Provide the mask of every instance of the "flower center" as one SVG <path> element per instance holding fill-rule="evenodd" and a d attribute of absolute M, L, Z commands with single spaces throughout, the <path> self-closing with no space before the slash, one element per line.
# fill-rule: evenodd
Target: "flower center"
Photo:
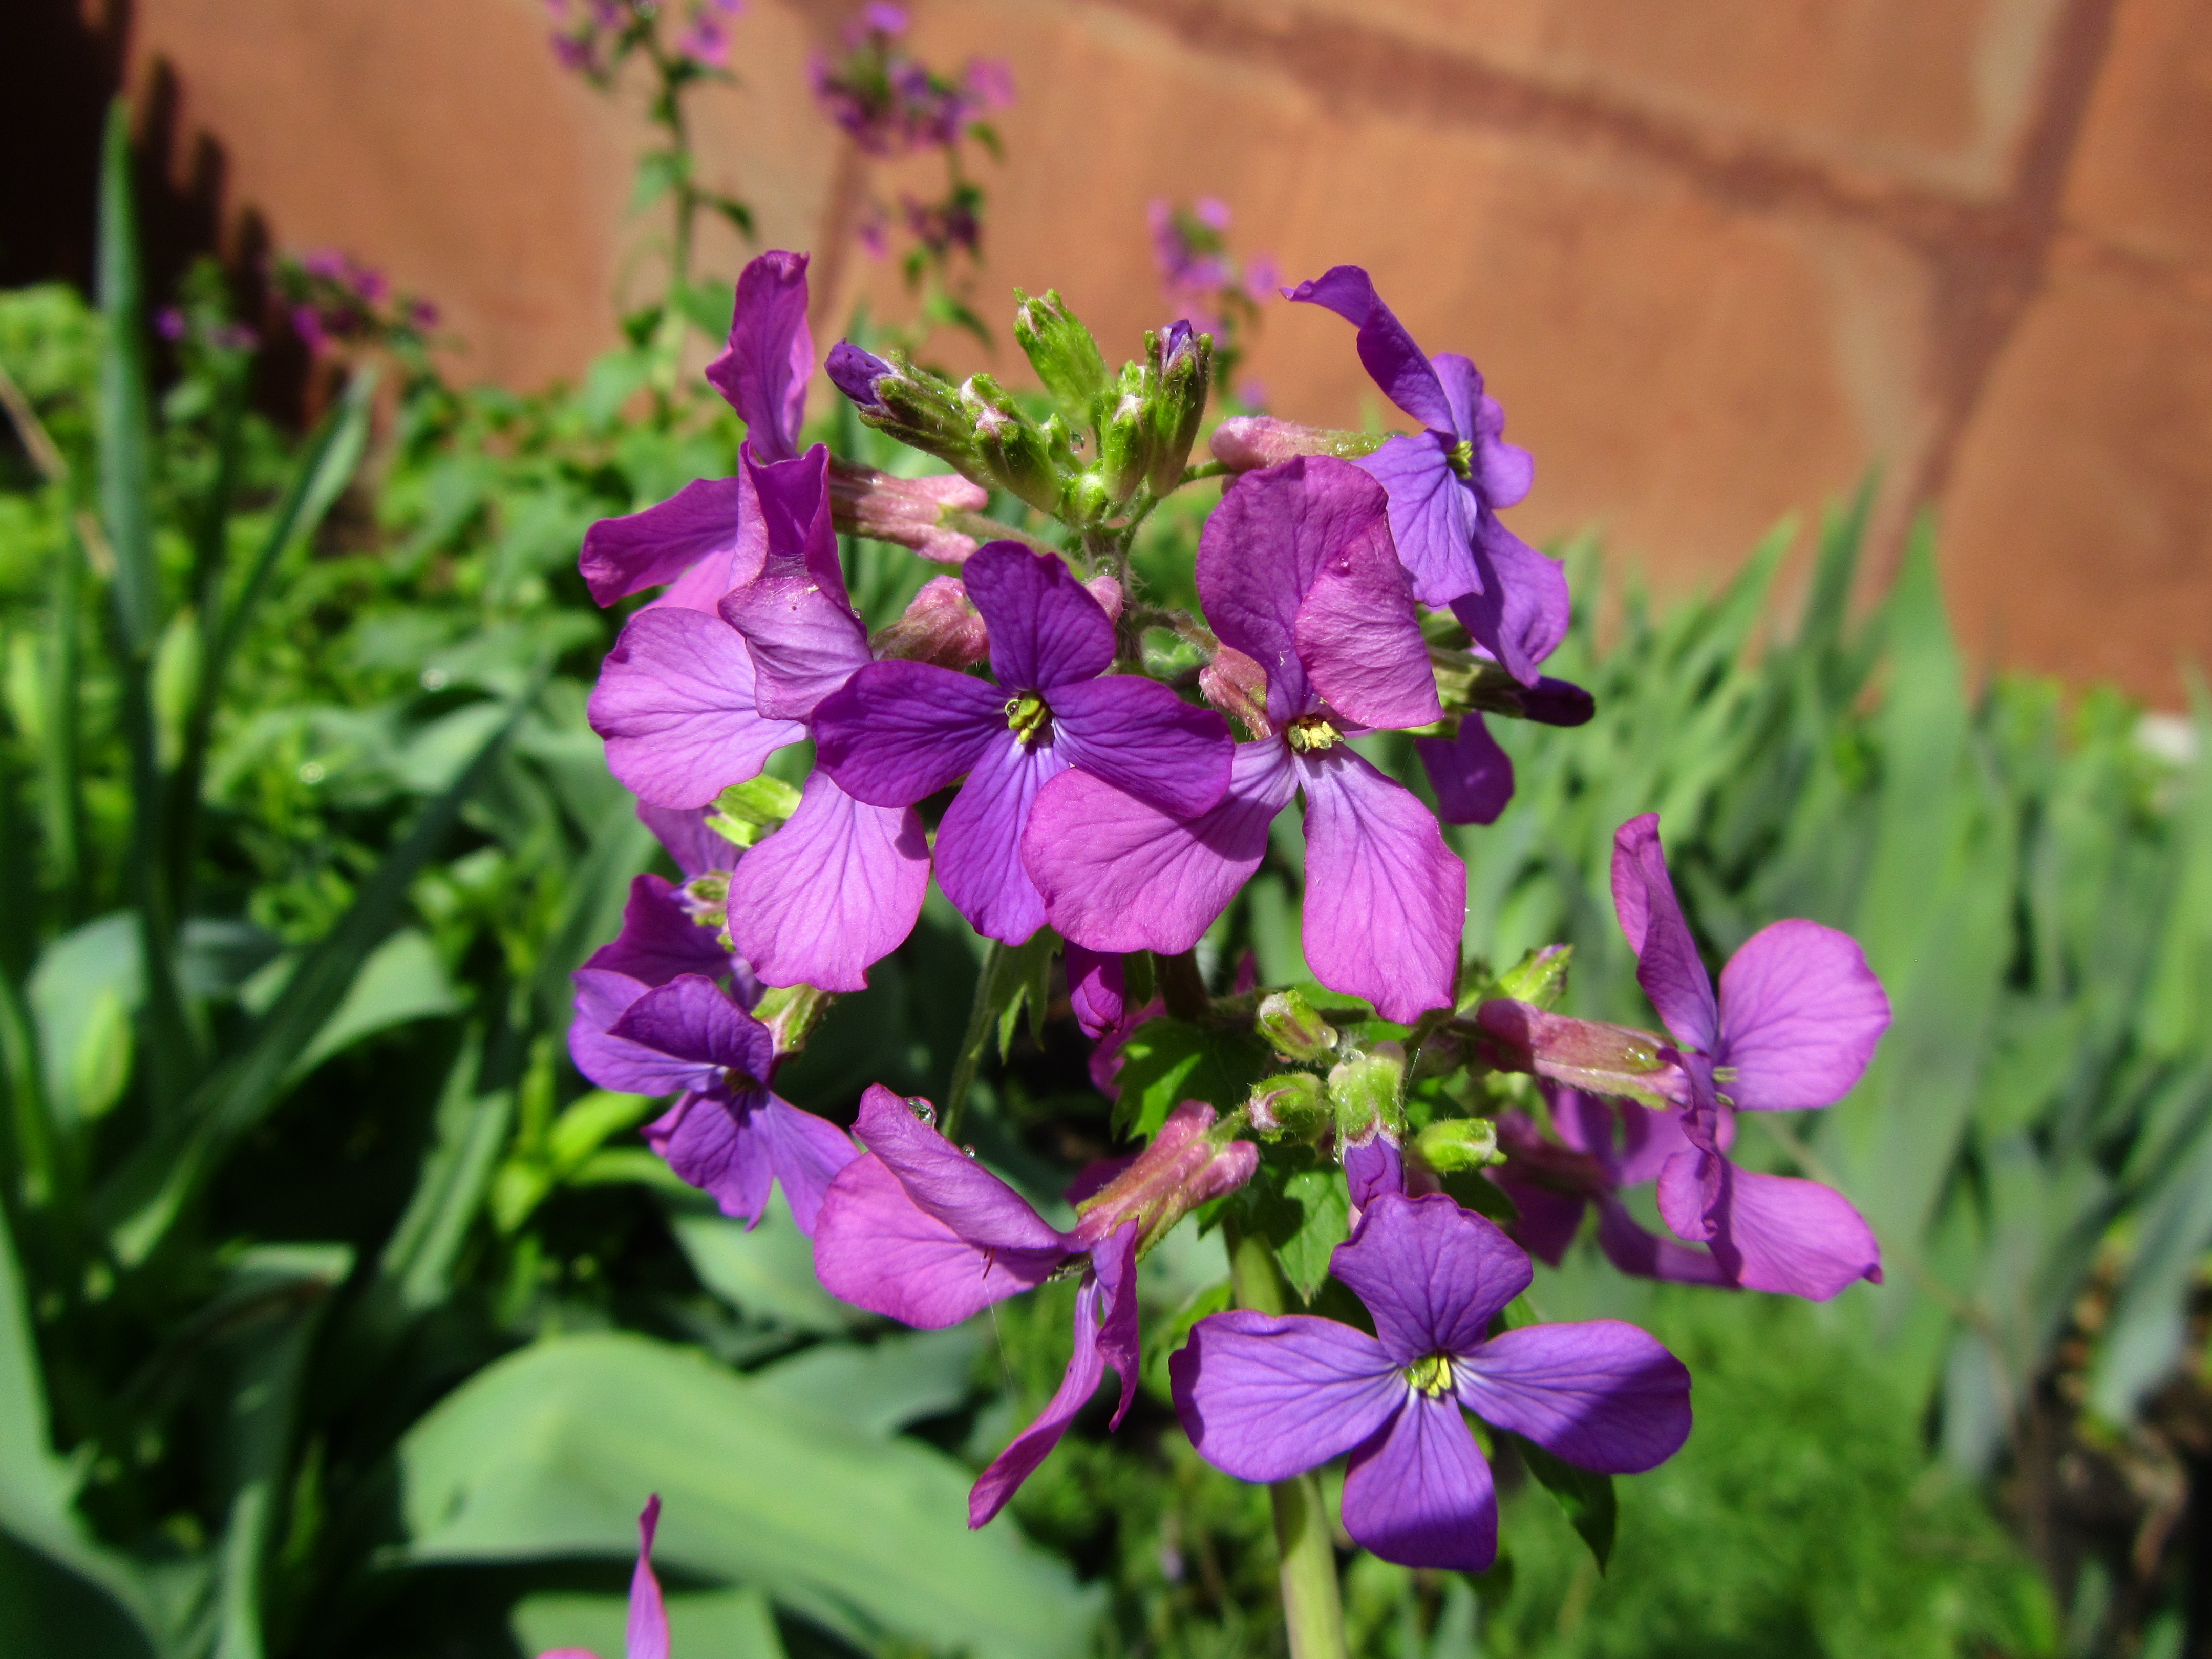
<path fill-rule="evenodd" d="M 1411 1385 L 1432 1399 L 1440 1397 L 1451 1390 L 1454 1384 L 1450 1357 L 1442 1352 L 1437 1352 L 1420 1359 L 1406 1370 L 1406 1375 Z"/>
<path fill-rule="evenodd" d="M 1341 741 L 1341 735 L 1328 720 L 1317 714 L 1303 715 L 1291 722 L 1285 729 L 1285 736 L 1294 750 L 1304 753 L 1327 750 Z"/>
<path fill-rule="evenodd" d="M 1447 452 L 1446 458 L 1448 464 L 1455 475 L 1464 481 L 1471 478 L 1474 448 L 1473 440 L 1462 439 Z"/>
<path fill-rule="evenodd" d="M 1050 710 L 1042 696 L 1035 691 L 1028 691 L 1006 702 L 1005 708 L 1008 725 L 1024 744 L 1032 746 L 1050 735 Z"/>

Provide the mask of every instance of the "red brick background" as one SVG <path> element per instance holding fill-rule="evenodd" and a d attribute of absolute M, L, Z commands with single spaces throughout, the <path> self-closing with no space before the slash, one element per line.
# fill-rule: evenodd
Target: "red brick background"
<path fill-rule="evenodd" d="M 1346 259 L 1365 264 L 1425 346 L 1474 356 L 1538 462 L 1538 489 L 1513 521 L 1538 538 L 1594 526 L 1665 591 L 1718 580 L 1780 514 L 1807 512 L 1881 467 L 1881 546 L 1892 554 L 1915 503 L 1937 507 L 1947 578 L 1962 627 L 1984 659 L 2118 681 L 2166 704 L 2181 700 L 2180 659 L 2212 660 L 2212 5 L 2191 0 L 918 0 L 915 40 L 932 59 L 1008 58 L 1021 98 L 1002 121 L 1010 157 L 992 167 L 986 295 L 995 322 L 1008 286 L 1060 287 L 1115 356 L 1163 316 L 1144 226 L 1148 198 L 1218 194 L 1234 206 L 1240 247 L 1273 254 L 1291 279 Z M 650 226 L 625 215 L 641 113 L 561 74 L 547 51 L 539 0 L 137 0 L 131 36 L 134 77 L 166 61 L 182 86 L 184 122 L 223 146 L 231 204 L 260 211 L 286 247 L 345 246 L 437 301 L 469 349 L 462 372 L 525 386 L 572 374 L 612 338 L 612 296 L 645 282 Z M 854 6 L 756 0 L 735 28 L 742 88 L 702 94 L 700 125 L 708 176 L 755 204 L 764 244 L 817 250 L 817 329 L 827 337 L 860 297 L 896 311 L 897 284 L 852 246 L 853 216 L 878 179 L 811 107 L 804 63 Z M 1336 319 L 1275 306 L 1250 364 L 1278 414 L 1355 422 L 1374 398 Z M 710 240 L 707 264 L 733 272 L 744 250 Z"/>

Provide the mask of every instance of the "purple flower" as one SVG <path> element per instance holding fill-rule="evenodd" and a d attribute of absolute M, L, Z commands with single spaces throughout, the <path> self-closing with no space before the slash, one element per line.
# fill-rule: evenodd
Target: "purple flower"
<path fill-rule="evenodd" d="M 1494 822 L 1511 799 L 1516 781 L 1511 760 L 1490 732 L 1480 713 L 1469 713 L 1463 717 L 1457 735 L 1449 738 L 1416 738 L 1414 748 L 1437 794 L 1440 817 L 1446 823 L 1487 824 Z"/>
<path fill-rule="evenodd" d="M 659 1495 L 651 1496 L 639 1519 L 640 1547 L 631 1584 L 624 1659 L 671 1659 L 670 1629 L 660 1589 L 651 1565 L 651 1552 L 661 1507 Z M 598 1659 L 589 1650 L 570 1648 L 546 1651 L 539 1659 Z"/>
<path fill-rule="evenodd" d="M 819 767 L 859 800 L 902 808 L 966 776 L 938 829 L 936 875 L 951 902 L 981 933 L 1012 944 L 1027 939 L 1045 920 L 1044 902 L 1021 864 L 1021 836 L 1040 787 L 1073 766 L 1127 790 L 1161 809 L 1189 816 L 1214 805 L 1228 785 L 1231 746 L 1220 716 L 1183 702 L 1163 684 L 1135 676 L 1108 676 L 1115 658 L 1114 622 L 1059 559 L 996 541 L 974 553 L 962 568 L 966 593 L 987 623 L 994 684 L 927 663 L 883 661 L 860 668 L 814 711 Z"/>
<path fill-rule="evenodd" d="M 1342 741 L 1349 731 L 1426 724 L 1442 712 L 1406 580 L 1393 553 L 1382 489 L 1347 462 L 1311 456 L 1239 478 L 1204 529 L 1197 563 L 1198 590 L 1231 666 L 1207 681 L 1261 735 L 1237 747 L 1228 793 L 1203 814 L 1179 813 L 1105 778 L 1079 774 L 1046 786 L 1023 846 L 1025 863 L 1056 929 L 1095 951 L 1190 950 L 1259 865 L 1272 820 L 1302 787 L 1306 799 L 1305 957 L 1329 988 L 1369 1000 L 1386 1018 L 1408 1023 L 1425 1009 L 1450 1006 L 1465 913 L 1465 875 L 1427 809 Z"/>
<path fill-rule="evenodd" d="M 1691 1428 L 1688 1371 L 1648 1334 L 1617 1321 L 1528 1326 L 1490 1336 L 1492 1321 L 1531 1280 L 1528 1258 L 1492 1224 L 1440 1195 L 1378 1194 L 1349 1243 L 1335 1249 L 1331 1271 L 1367 1304 L 1376 1335 L 1324 1318 L 1232 1311 L 1203 1318 L 1170 1364 L 1176 1408 L 1194 1447 L 1213 1465 L 1249 1482 L 1281 1481 L 1349 1451 L 1342 1505 L 1346 1529 L 1376 1556 L 1409 1566 L 1484 1571 L 1495 1558 L 1498 1516 L 1489 1469 L 1462 1414 L 1462 1407 L 1586 1470 L 1632 1474 L 1657 1466 L 1682 1444 Z"/>
<path fill-rule="evenodd" d="M 1638 979 L 1676 1042 L 1691 1099 L 1680 1121 L 1686 1146 L 1667 1158 L 1657 1175 L 1660 1212 L 1679 1237 L 1707 1243 L 1729 1283 L 1826 1300 L 1860 1278 L 1881 1282 L 1880 1247 L 1863 1219 L 1844 1196 L 1814 1182 L 1741 1170 L 1724 1156 L 1729 1115 L 1736 1109 L 1785 1110 L 1826 1107 L 1856 1084 L 1891 1017 L 1888 1000 L 1854 939 L 1803 919 L 1778 921 L 1754 934 L 1723 968 L 1717 1000 L 1674 890 L 1659 840 L 1657 814 L 1643 814 L 1616 833 L 1612 884 L 1620 923 L 1638 959 Z"/>
<path fill-rule="evenodd" d="M 574 973 L 577 1018 L 571 1032 L 571 1053 L 584 1076 L 605 1089 L 650 1096 L 676 1094 L 674 1104 L 645 1129 L 647 1143 L 684 1181 L 714 1195 L 724 1213 L 756 1224 L 765 1207 L 772 1182 L 781 1181 L 799 1229 L 811 1236 L 823 1194 L 838 1171 L 858 1155 L 847 1136 L 833 1126 L 777 1098 L 768 1087 L 777 1058 L 772 1035 L 708 976 L 686 972 L 656 988 L 611 969 L 586 968 Z"/>
<path fill-rule="evenodd" d="M 1066 1233 L 1049 1225 L 1026 1200 L 949 1142 L 887 1088 L 867 1090 L 854 1133 L 868 1150 L 831 1182 L 814 1236 L 817 1278 L 836 1297 L 921 1328 L 942 1328 L 1080 1264 L 1083 1275 L 1074 1315 L 1074 1349 L 1060 1387 L 1043 1411 L 986 1469 L 970 1492 L 970 1528 L 986 1525 L 1055 1445 L 1112 1364 L 1122 1385 L 1113 1427 L 1133 1403 L 1139 1360 L 1134 1263 L 1139 1251 L 1203 1201 L 1240 1186 L 1256 1167 L 1257 1150 L 1249 1143 L 1212 1139 L 1213 1109 L 1190 1102 L 1177 1109 L 1147 1149 L 1081 1205 L 1078 1226 Z"/>
<path fill-rule="evenodd" d="M 1360 360 L 1386 396 L 1426 429 L 1392 440 L 1359 464 L 1383 483 L 1389 494 L 1391 526 L 1399 551 L 1423 605 L 1450 607 L 1481 647 L 1525 685 L 1535 682 L 1536 667 L 1565 634 L 1570 599 L 1559 565 L 1521 542 L 1498 520 L 1497 511 L 1525 497 L 1534 472 L 1528 453 L 1503 441 L 1504 411 L 1484 391 L 1481 377 L 1468 357 L 1449 352 L 1425 358 L 1360 267 L 1341 264 L 1286 293 L 1288 299 L 1322 305 L 1356 325 Z"/>

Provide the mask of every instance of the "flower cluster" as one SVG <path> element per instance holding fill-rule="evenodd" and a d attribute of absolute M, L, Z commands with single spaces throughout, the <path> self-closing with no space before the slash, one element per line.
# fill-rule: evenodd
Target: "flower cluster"
<path fill-rule="evenodd" d="M 651 0 L 544 0 L 552 28 L 549 41 L 562 67 L 601 85 L 608 83 L 625 58 L 655 41 L 659 16 L 667 8 Z M 744 10 L 743 0 L 691 0 L 683 11 L 684 22 L 671 48 L 673 58 L 703 72 L 727 70 L 730 58 L 730 22 Z"/>
<path fill-rule="evenodd" d="M 949 149 L 975 131 L 988 113 L 1012 103 L 1013 91 L 1010 70 L 1001 59 L 972 58 L 957 79 L 932 70 L 914 57 L 904 44 L 908 19 L 902 8 L 874 0 L 842 33 L 843 55 L 836 63 L 817 53 L 809 68 L 815 96 L 824 111 L 866 154 L 890 158 L 927 149 Z"/>
<path fill-rule="evenodd" d="M 1194 1213 L 1231 1236 L 1241 1307 L 1199 1320 L 1170 1365 L 1174 1408 L 1201 1455 L 1241 1479 L 1280 1483 L 1345 1455 L 1344 1524 L 1375 1553 L 1410 1565 L 1481 1571 L 1495 1555 L 1497 1516 L 1486 1450 L 1517 1443 L 1532 1469 L 1582 1480 L 1653 1468 L 1690 1432 L 1689 1376 L 1663 1346 L 1627 1324 L 1534 1322 L 1528 1252 L 1557 1261 L 1594 1206 L 1600 1249 L 1632 1274 L 1823 1297 L 1881 1272 L 1875 1240 L 1840 1194 L 1730 1158 L 1736 1113 L 1826 1107 L 1856 1084 L 1888 1021 L 1887 1002 L 1855 943 L 1808 921 L 1774 924 L 1709 977 L 1647 814 L 1619 832 L 1613 898 L 1663 1034 L 1558 1014 L 1567 952 L 1554 946 L 1497 978 L 1462 960 L 1467 875 L 1442 826 L 1494 820 L 1514 785 L 1486 714 L 1571 726 L 1591 716 L 1588 694 L 1540 671 L 1568 625 L 1562 570 L 1503 525 L 1533 474 L 1468 359 L 1421 352 L 1360 269 L 1341 265 L 1287 293 L 1351 321 L 1361 362 L 1419 429 L 1385 439 L 1242 416 L 1214 428 L 1212 465 L 1190 466 L 1216 361 L 1212 337 L 1179 320 L 1116 374 L 1056 294 L 1022 298 L 1015 329 L 1051 407 L 840 342 L 825 367 L 862 421 L 953 469 L 913 480 L 845 463 L 801 441 L 812 350 L 804 255 L 769 252 L 739 278 L 728 346 L 706 374 L 746 423 L 734 472 L 591 530 L 580 568 L 601 604 L 661 588 L 626 622 L 590 702 L 592 725 L 684 878 L 638 877 L 619 935 L 577 971 L 573 1055 L 603 1087 L 672 1097 L 646 1136 L 678 1176 L 751 1222 L 780 1183 L 830 1291 L 890 1319 L 938 1328 L 1057 1278 L 1076 1282 L 1073 1354 L 1059 1391 L 976 1481 L 970 1523 L 994 1516 L 1114 1369 L 1125 1414 L 1139 1380 L 1137 1260 Z M 936 1109 L 872 1086 L 848 1132 L 777 1097 L 774 1076 L 837 994 L 854 991 L 915 927 L 930 879 L 994 952 L 1054 951 L 1103 1087 L 1137 1025 L 1165 1016 L 1274 1058 L 1279 1069 L 1240 1097 L 1155 1103 L 1129 1155 L 1079 1179 L 1063 1227 L 948 1137 L 965 1085 Z M 1280 841 L 1275 820 L 1302 801 L 1304 986 L 1211 994 L 1194 954 Z M 1365 1307 L 1370 1329 L 1287 1310 L 1254 1200 L 1321 1158 L 1341 1167 L 1347 1224 L 1328 1273 Z M 1219 473 L 1230 477 L 1196 544 L 1194 613 L 1149 601 L 1133 581 L 1131 542 L 1160 499 Z M 872 631 L 845 587 L 837 532 L 888 540 L 943 567 L 902 615 Z M 982 516 L 994 490 L 1057 521 L 1059 544 Z M 1387 732 L 1410 734 L 1431 799 L 1385 766 Z M 1649 1180 L 1672 1239 L 1646 1230 L 1620 1194 Z M 813 764 L 796 786 L 767 769 L 800 742 Z"/>
<path fill-rule="evenodd" d="M 386 275 L 338 250 L 325 250 L 278 262 L 275 282 L 294 332 L 318 356 L 349 346 L 379 344 L 419 345 L 439 321 L 437 308 L 425 299 L 394 295 Z"/>

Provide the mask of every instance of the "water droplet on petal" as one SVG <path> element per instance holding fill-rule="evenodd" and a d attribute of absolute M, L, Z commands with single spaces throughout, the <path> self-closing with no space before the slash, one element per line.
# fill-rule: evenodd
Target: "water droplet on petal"
<path fill-rule="evenodd" d="M 934 1126 L 936 1112 L 931 1103 L 925 1098 L 915 1097 L 906 1098 L 905 1103 L 915 1116 L 924 1124 Z"/>

